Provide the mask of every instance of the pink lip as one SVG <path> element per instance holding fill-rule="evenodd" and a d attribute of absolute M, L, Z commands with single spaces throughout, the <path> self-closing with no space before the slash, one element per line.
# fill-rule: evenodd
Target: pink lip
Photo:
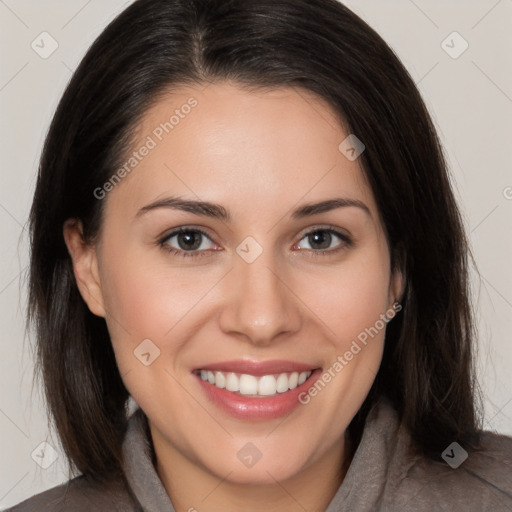
<path fill-rule="evenodd" d="M 292 361 L 282 360 L 256 361 L 252 360 L 234 360 L 230 361 L 225 361 L 209 364 L 203 366 L 199 366 L 193 371 L 204 370 L 249 374 L 257 377 L 259 376 L 282 373 L 312 371 L 319 367 L 317 366 Z"/>
<path fill-rule="evenodd" d="M 298 365 L 291 370 L 288 361 L 284 371 L 307 371 L 312 370 L 312 374 L 304 383 L 292 390 L 267 397 L 250 397 L 219 388 L 214 385 L 202 380 L 197 371 L 192 372 L 209 400 L 223 412 L 235 418 L 243 420 L 267 420 L 282 417 L 291 413 L 302 404 L 298 398 L 311 387 L 322 374 L 322 368 L 316 368 L 305 365 Z M 205 370 L 233 371 L 233 373 L 248 373 L 256 376 L 264 374 L 282 373 L 284 367 L 274 362 L 265 363 L 264 372 L 261 366 L 251 367 L 253 371 L 249 372 L 247 365 L 237 366 L 230 365 L 228 370 L 222 370 L 218 364 L 200 367 Z"/>

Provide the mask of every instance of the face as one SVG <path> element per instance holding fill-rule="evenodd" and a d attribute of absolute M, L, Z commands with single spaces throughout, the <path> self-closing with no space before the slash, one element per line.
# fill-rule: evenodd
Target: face
<path fill-rule="evenodd" d="M 401 291 L 401 276 L 391 274 L 389 250 L 376 203 L 357 160 L 348 159 L 338 148 L 347 135 L 331 107 L 308 91 L 286 88 L 251 93 L 234 84 L 215 83 L 205 87 L 187 87 L 169 93 L 144 114 L 131 152 L 126 158 L 125 170 L 96 194 L 106 202 L 102 233 L 96 246 L 77 249 L 71 225 L 65 232 L 81 293 L 92 311 L 106 319 L 119 369 L 127 389 L 148 416 L 157 454 L 165 452 L 204 472 L 239 483 L 267 483 L 286 479 L 330 456 L 342 458 L 345 430 L 364 400 L 378 371 L 383 350 L 386 316 Z"/>

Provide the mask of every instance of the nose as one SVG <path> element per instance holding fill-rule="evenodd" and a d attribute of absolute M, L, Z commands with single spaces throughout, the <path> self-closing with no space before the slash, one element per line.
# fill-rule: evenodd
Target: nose
<path fill-rule="evenodd" d="M 220 317 L 220 327 L 226 334 L 238 337 L 258 346 L 266 346 L 274 343 L 278 336 L 285 337 L 297 332 L 300 328 L 302 320 L 300 312 L 300 302 L 287 282 L 286 275 L 282 268 L 276 269 L 274 258 L 270 255 L 270 251 L 264 251 L 256 261 L 249 263 L 236 256 L 233 270 L 229 274 L 225 284 L 225 301 Z"/>

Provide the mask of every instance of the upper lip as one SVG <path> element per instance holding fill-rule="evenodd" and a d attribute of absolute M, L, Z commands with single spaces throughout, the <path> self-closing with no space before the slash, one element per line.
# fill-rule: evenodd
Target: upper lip
<path fill-rule="evenodd" d="M 195 368 L 195 371 L 204 370 L 228 372 L 253 375 L 254 376 L 259 376 L 282 373 L 312 371 L 318 368 L 318 366 L 299 362 L 284 360 L 271 360 L 265 361 L 243 360 L 232 360 L 206 364 Z"/>

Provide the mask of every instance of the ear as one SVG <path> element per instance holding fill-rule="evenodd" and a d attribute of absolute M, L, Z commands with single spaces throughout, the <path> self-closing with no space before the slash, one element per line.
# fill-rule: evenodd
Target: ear
<path fill-rule="evenodd" d="M 391 308 L 396 302 L 401 303 L 404 293 L 406 280 L 405 276 L 403 272 L 397 268 L 393 273 L 391 277 L 389 291 L 389 302 L 388 306 Z"/>
<path fill-rule="evenodd" d="M 81 295 L 92 313 L 101 317 L 105 317 L 104 303 L 99 275 L 96 247 L 86 243 L 83 237 L 83 229 L 81 221 L 77 219 L 69 219 L 64 223 L 63 230 L 64 238 L 67 248 L 72 260 L 73 269 L 77 285 Z"/>

